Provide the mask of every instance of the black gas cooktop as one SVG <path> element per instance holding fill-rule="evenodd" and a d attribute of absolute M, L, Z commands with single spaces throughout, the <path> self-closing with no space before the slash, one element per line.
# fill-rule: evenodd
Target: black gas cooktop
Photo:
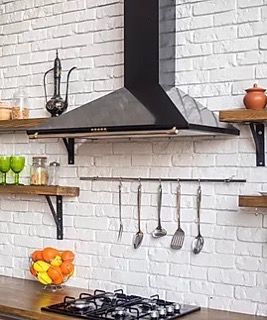
<path fill-rule="evenodd" d="M 151 296 L 150 298 L 146 298 L 134 295 L 128 295 L 124 294 L 123 290 L 116 290 L 113 292 L 108 292 L 100 290 L 95 290 L 93 294 L 83 293 L 77 298 L 66 296 L 62 303 L 56 304 L 41 308 L 41 310 L 84 319 L 98 320 L 96 319 L 117 320 L 135 320 L 137 319 L 152 320 L 162 319 L 167 320 L 173 320 L 193 312 L 200 310 L 200 307 L 196 306 L 177 303 L 160 299 L 158 295 Z"/>

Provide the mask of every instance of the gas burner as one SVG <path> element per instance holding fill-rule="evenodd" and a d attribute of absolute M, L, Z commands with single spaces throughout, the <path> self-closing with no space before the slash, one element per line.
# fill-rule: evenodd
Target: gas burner
<path fill-rule="evenodd" d="M 124 318 L 127 314 L 128 316 L 128 313 L 125 308 L 121 308 L 123 307 L 119 308 L 116 308 L 114 314 L 115 314 L 115 318 Z"/>
<path fill-rule="evenodd" d="M 168 317 L 169 315 L 173 315 L 174 313 L 174 305 L 168 305 L 166 308 L 167 313 Z"/>
<path fill-rule="evenodd" d="M 175 313 L 179 313 L 181 309 L 181 304 L 177 303 L 174 303 L 174 311 Z"/>
<path fill-rule="evenodd" d="M 78 310 L 83 311 L 86 309 L 86 311 L 93 310 L 95 310 L 97 307 L 94 301 L 89 301 L 85 299 L 77 299 L 69 303 L 69 308 Z"/>
<path fill-rule="evenodd" d="M 200 310 L 200 308 L 196 306 L 180 304 L 177 302 L 168 301 L 160 299 L 158 295 L 155 295 L 149 298 L 145 298 L 134 295 L 125 295 L 122 290 L 117 290 L 113 292 L 106 292 L 102 290 L 95 290 L 93 294 L 83 293 L 76 299 L 73 297 L 66 296 L 63 302 L 58 304 L 48 306 L 41 309 L 43 311 L 53 312 L 59 314 L 67 315 L 84 319 L 95 320 L 176 320 L 181 317 L 196 311 Z"/>
<path fill-rule="evenodd" d="M 150 319 L 153 319 L 154 320 L 159 318 L 159 311 L 157 310 L 152 310 L 150 313 Z"/>
<path fill-rule="evenodd" d="M 159 307 L 158 310 L 160 319 L 161 318 L 165 318 L 167 314 L 166 308 L 164 307 Z"/>

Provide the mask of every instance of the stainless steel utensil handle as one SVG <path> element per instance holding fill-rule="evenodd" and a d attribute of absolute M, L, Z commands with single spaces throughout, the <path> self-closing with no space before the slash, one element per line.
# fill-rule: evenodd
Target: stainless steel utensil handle
<path fill-rule="evenodd" d="M 162 186 L 160 183 L 158 190 L 158 226 L 161 230 L 162 229 L 161 222 L 161 214 L 162 198 Z"/>
<path fill-rule="evenodd" d="M 178 229 L 180 228 L 180 216 L 181 200 L 181 187 L 180 182 L 177 187 L 176 200 L 177 213 Z"/>
<path fill-rule="evenodd" d="M 121 224 L 122 222 L 122 209 L 121 211 L 122 207 L 121 209 L 122 204 L 121 197 L 121 192 L 122 186 L 120 182 L 119 187 L 119 219 Z"/>
<path fill-rule="evenodd" d="M 141 232 L 141 186 L 142 188 L 141 184 L 141 182 L 138 187 L 137 198 L 137 203 L 138 219 L 138 231 Z"/>
<path fill-rule="evenodd" d="M 201 204 L 202 192 L 200 184 L 197 190 L 197 220 L 198 234 L 200 234 L 200 208 Z"/>

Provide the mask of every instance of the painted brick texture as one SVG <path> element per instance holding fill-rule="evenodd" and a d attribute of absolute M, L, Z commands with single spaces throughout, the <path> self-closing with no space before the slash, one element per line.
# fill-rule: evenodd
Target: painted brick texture
<path fill-rule="evenodd" d="M 50 246 L 73 249 L 77 254 L 76 264 L 77 268 L 76 276 L 68 282 L 72 285 L 87 288 L 103 288 L 109 290 L 121 287 L 132 293 L 150 295 L 157 292 L 165 298 L 198 304 L 202 306 L 267 316 L 267 222 L 265 210 L 257 210 L 261 214 L 254 216 L 255 209 L 238 209 L 238 195 L 256 193 L 267 188 L 267 168 L 255 168 L 255 150 L 248 127 L 241 127 L 241 137 L 185 138 L 174 141 L 108 142 L 97 143 L 79 142 L 76 148 L 76 162 L 74 166 L 67 166 L 67 156 L 62 142 L 58 140 L 46 140 L 39 142 L 30 142 L 24 134 L 0 135 L 1 154 L 23 153 L 27 158 L 27 167 L 23 174 L 23 182 L 28 183 L 31 157 L 38 154 L 47 155 L 50 161 L 59 160 L 61 164 L 61 184 L 81 186 L 81 196 L 76 199 L 64 199 L 64 241 L 55 240 L 55 225 L 44 198 L 18 195 L 1 195 L 0 208 L 0 274 L 26 278 L 31 278 L 28 271 L 28 254 L 35 249 Z M 64 71 L 75 65 L 79 68 L 71 75 L 70 92 L 70 109 L 101 96 L 123 85 L 123 0 L 75 0 L 70 1 L 58 0 L 0 0 L 0 98 L 9 101 L 19 85 L 26 89 L 30 99 L 31 117 L 46 116 L 42 79 L 44 72 L 51 67 L 55 54 L 55 49 L 59 49 Z M 179 87 L 215 111 L 241 106 L 244 90 L 255 82 L 267 87 L 267 37 L 266 32 L 267 0 L 177 0 L 176 6 L 177 22 L 176 81 Z M 176 183 L 164 183 L 162 217 L 164 227 L 168 230 L 168 236 L 158 240 L 152 239 L 150 233 L 156 227 L 157 207 L 157 183 L 143 183 L 142 212 L 142 227 L 145 233 L 143 244 L 137 251 L 133 249 L 132 240 L 137 227 L 136 193 L 137 183 L 123 183 L 123 219 L 125 231 L 121 242 L 117 243 L 118 219 L 118 184 L 109 182 L 81 182 L 78 177 L 86 175 L 173 177 L 216 177 L 223 178 L 232 176 L 248 179 L 246 184 L 203 184 L 202 232 L 206 242 L 203 251 L 198 257 L 191 254 L 191 244 L 196 232 L 196 196 L 197 184 L 182 183 L 182 226 L 186 233 L 184 248 L 178 252 L 170 250 L 171 238 L 177 227 L 175 208 Z"/>

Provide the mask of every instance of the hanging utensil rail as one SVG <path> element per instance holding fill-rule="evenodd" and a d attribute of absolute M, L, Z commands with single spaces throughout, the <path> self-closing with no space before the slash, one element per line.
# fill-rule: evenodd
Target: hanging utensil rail
<path fill-rule="evenodd" d="M 176 181 L 185 182 L 208 182 L 229 183 L 245 183 L 247 179 L 233 179 L 232 177 L 223 179 L 200 178 L 167 178 L 169 177 L 163 178 L 141 177 L 117 177 L 97 176 L 90 176 L 86 177 L 80 177 L 80 180 L 87 181 L 120 181 L 131 182 L 138 181 L 136 182 L 144 181 L 142 182 L 148 181 L 152 181 L 159 182 L 157 181 L 166 182 L 178 182 Z"/>

